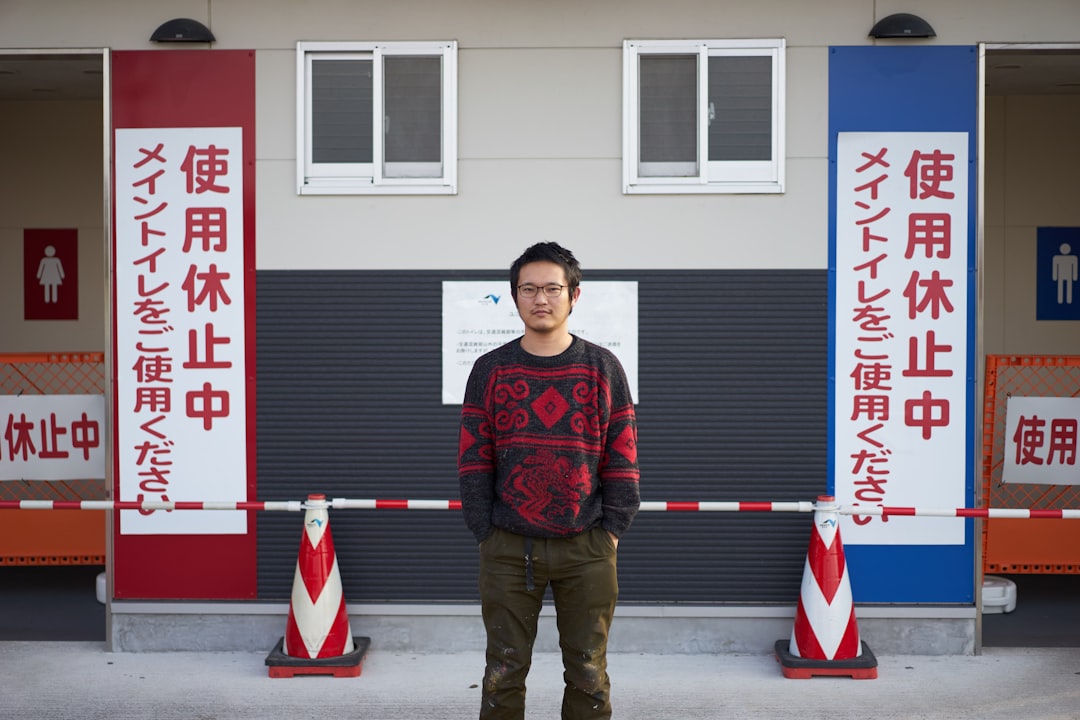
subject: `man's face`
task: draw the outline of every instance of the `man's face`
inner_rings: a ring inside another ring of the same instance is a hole
[[[557,264],[545,261],[539,261],[522,266],[518,280],[517,305],[518,311],[527,329],[537,333],[546,334],[565,331],[568,323],[568,318],[580,292],[580,288],[576,289],[571,297],[564,270]],[[535,288],[535,294],[531,297],[525,296],[531,288]],[[559,288],[557,295],[549,295],[546,287],[553,293],[555,287]]]

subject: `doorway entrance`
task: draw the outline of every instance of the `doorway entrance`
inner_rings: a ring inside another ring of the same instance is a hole
[[[1037,238],[1041,227],[1080,227],[1080,183],[1075,176],[1080,157],[1080,135],[1074,129],[1080,125],[1080,44],[985,44],[981,48],[985,96],[982,112],[981,280],[982,296],[981,355],[1050,356],[1080,356],[1080,327],[1069,321],[1040,320],[1037,311]],[[1075,568],[1055,568],[1035,557],[1029,566],[999,576],[1015,584],[1016,609],[1010,612],[983,612],[982,646],[1080,647],[1080,577]],[[1029,520],[1025,523],[1074,522],[1069,520]],[[995,563],[991,549],[982,564]],[[1072,396],[1080,395],[1080,387],[1070,390]]]
[[[0,395],[104,394],[104,362],[107,340],[107,121],[107,50],[38,51],[0,49],[0,146],[5,168],[0,184],[0,327],[4,327],[2,352],[59,366],[75,358],[94,358],[102,382],[37,382],[20,364],[11,376],[0,375]],[[105,639],[105,609],[97,599],[97,577],[105,570],[106,520],[104,512],[15,510],[0,510],[0,596],[3,600],[0,639]],[[94,500],[106,498],[104,467],[94,477],[53,480],[0,479],[0,499]],[[31,240],[43,235],[65,239],[63,259],[57,243],[46,243],[45,253],[53,263],[51,300],[64,299],[66,308],[61,317],[30,310],[26,292],[41,293],[26,273]]]

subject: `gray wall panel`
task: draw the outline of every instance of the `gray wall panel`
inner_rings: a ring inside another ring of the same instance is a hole
[[[503,278],[504,272],[260,271],[257,278],[259,499],[299,499],[314,491],[349,498],[457,498],[456,447],[459,406],[441,405],[441,280]],[[812,500],[825,489],[826,454],[827,276],[824,271],[587,271],[585,280],[637,280],[639,284],[639,452],[644,500]],[[811,524],[808,514],[641,513],[620,547],[621,598],[626,602],[794,602],[797,598]],[[476,601],[476,551],[458,513],[450,511],[350,511],[331,511],[331,524],[347,601]],[[303,519],[292,513],[261,513],[259,517],[259,597],[265,600],[289,597]]]

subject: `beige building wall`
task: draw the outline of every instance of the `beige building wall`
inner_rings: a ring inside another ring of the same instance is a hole
[[[154,29],[169,18],[191,17],[211,25],[218,49],[255,48],[257,70],[256,207],[258,269],[501,269],[524,245],[541,239],[566,242],[590,268],[645,269],[826,269],[828,259],[828,46],[873,44],[867,34],[875,19],[893,12],[913,12],[929,20],[938,34],[929,44],[1066,41],[1062,28],[1080,28],[1080,3],[1067,0],[888,3],[875,0],[720,2],[681,0],[660,4],[635,4],[620,0],[507,4],[502,0],[417,0],[389,5],[345,0],[299,3],[284,0],[170,0],[163,2],[6,0],[0,6],[0,49],[174,49],[148,41]],[[786,38],[786,192],[776,195],[622,195],[621,190],[622,41],[627,38],[696,37]],[[297,196],[295,186],[296,136],[296,45],[297,41],[451,39],[459,41],[459,193],[455,196]],[[100,105],[39,102],[0,106],[0,147],[6,172],[0,176],[0,351],[99,350],[104,343],[105,253]],[[989,98],[986,116],[985,290],[984,349],[988,352],[1080,352],[1071,323],[1034,322],[1034,228],[1041,224],[1080,224],[1075,198],[1077,99],[1061,97]],[[76,226],[80,232],[81,319],[77,322],[21,323],[21,229],[36,226]]]
[[[0,353],[23,352],[99,352],[105,350],[106,284],[106,243],[105,239],[103,102],[39,102],[0,102],[0,278]],[[27,228],[75,228],[78,232],[78,256],[79,320],[24,321],[23,230]]]
[[[984,269],[985,312],[983,326],[984,351],[988,354],[1025,354],[1080,355],[1080,326],[1074,321],[1036,321],[1036,236],[1038,227],[1080,227],[1080,96],[1017,96],[988,98],[986,116],[985,256]]]

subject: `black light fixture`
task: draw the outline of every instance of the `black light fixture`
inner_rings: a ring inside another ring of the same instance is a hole
[[[879,39],[936,38],[936,33],[929,23],[920,17],[909,13],[895,13],[880,20],[874,25],[869,34],[872,37]]]
[[[159,26],[151,35],[150,40],[156,42],[199,43],[207,43],[214,42],[215,38],[211,31],[203,24],[195,20],[186,18],[176,18],[168,21]]]

